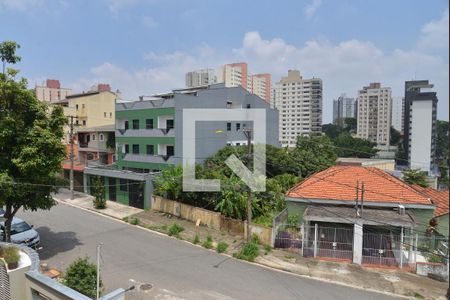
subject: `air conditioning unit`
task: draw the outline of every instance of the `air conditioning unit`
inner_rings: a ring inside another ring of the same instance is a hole
[[[405,207],[402,205],[398,205],[398,213],[401,215],[405,215]]]

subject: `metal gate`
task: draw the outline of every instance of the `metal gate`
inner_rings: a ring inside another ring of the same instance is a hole
[[[403,249],[401,241],[400,235],[395,234],[381,233],[371,233],[367,232],[363,234],[363,240],[362,263],[367,264],[390,266],[398,267],[401,262],[403,254]]]

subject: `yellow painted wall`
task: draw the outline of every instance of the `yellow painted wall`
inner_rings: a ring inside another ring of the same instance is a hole
[[[115,125],[115,105],[116,95],[111,92],[102,92],[102,93],[78,97],[70,99],[71,105],[73,107],[75,107],[76,113],[79,123],[79,128],[89,127],[93,127],[109,125]],[[83,126],[83,120],[86,120],[86,125]],[[76,109],[77,104],[79,109]]]

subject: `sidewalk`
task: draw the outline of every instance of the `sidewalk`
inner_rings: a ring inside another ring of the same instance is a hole
[[[298,253],[282,250],[273,250],[268,253],[261,248],[260,256],[256,258],[255,263],[276,269],[316,279],[362,289],[394,294],[419,299],[431,299],[446,300],[445,295],[448,287],[448,283],[437,281],[405,271],[388,269],[368,268],[353,264],[324,261],[302,257]],[[171,225],[176,224],[181,225],[184,230],[179,234],[178,238],[186,241],[193,242],[194,237],[198,236],[200,246],[208,235],[213,238],[213,248],[216,248],[218,242],[226,242],[229,246],[226,254],[237,252],[244,242],[243,237],[233,235],[203,226],[198,226],[190,221],[179,219],[174,216],[155,211],[147,211],[119,204],[108,200],[106,209],[94,209],[92,205],[92,196],[76,192],[75,199],[70,200],[70,191],[61,189],[59,193],[53,196],[57,200],[78,207],[100,213],[114,218],[121,219],[148,229],[166,234]]]
[[[93,206],[93,201],[94,197],[90,195],[78,192],[74,192],[74,198],[72,201],[70,198],[70,190],[66,189],[60,189],[57,193],[52,195],[55,200],[67,203],[71,205],[90,210],[115,218],[120,219],[134,215],[143,211],[144,210],[125,205],[112,201],[107,200],[107,204],[105,209],[95,209]]]

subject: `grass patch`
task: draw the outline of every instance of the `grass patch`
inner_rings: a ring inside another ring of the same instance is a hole
[[[241,250],[233,255],[236,258],[253,262],[255,259],[259,254],[259,249],[258,245],[252,242],[246,244],[240,249]]]
[[[128,223],[129,221],[129,220],[128,216],[124,217],[123,216],[122,221],[123,221]]]
[[[250,243],[255,243],[253,244],[259,245],[260,243],[259,235],[258,237],[256,234],[252,234],[250,239]]]
[[[200,241],[200,239],[198,235],[199,234],[195,234],[195,235],[192,242],[194,243],[192,244],[198,244]]]
[[[217,252],[220,253],[226,252],[226,249],[227,251],[229,245],[225,242],[222,241],[218,243],[217,248]]]
[[[211,235],[208,235],[206,239],[202,244],[203,247],[207,249],[211,249],[213,247],[212,242],[213,242],[212,237]]]
[[[272,247],[269,245],[265,245],[264,248],[264,252],[265,250],[264,255],[266,255],[272,251]]]
[[[413,296],[417,299],[424,299],[424,296],[419,293],[415,292]]]
[[[135,225],[139,225],[140,223],[140,222],[139,218],[134,217],[130,219],[129,222],[130,224]]]
[[[179,237],[179,235],[183,230],[184,232],[184,228],[180,225],[176,223],[175,223],[170,226],[168,231],[168,235],[171,236]]]

